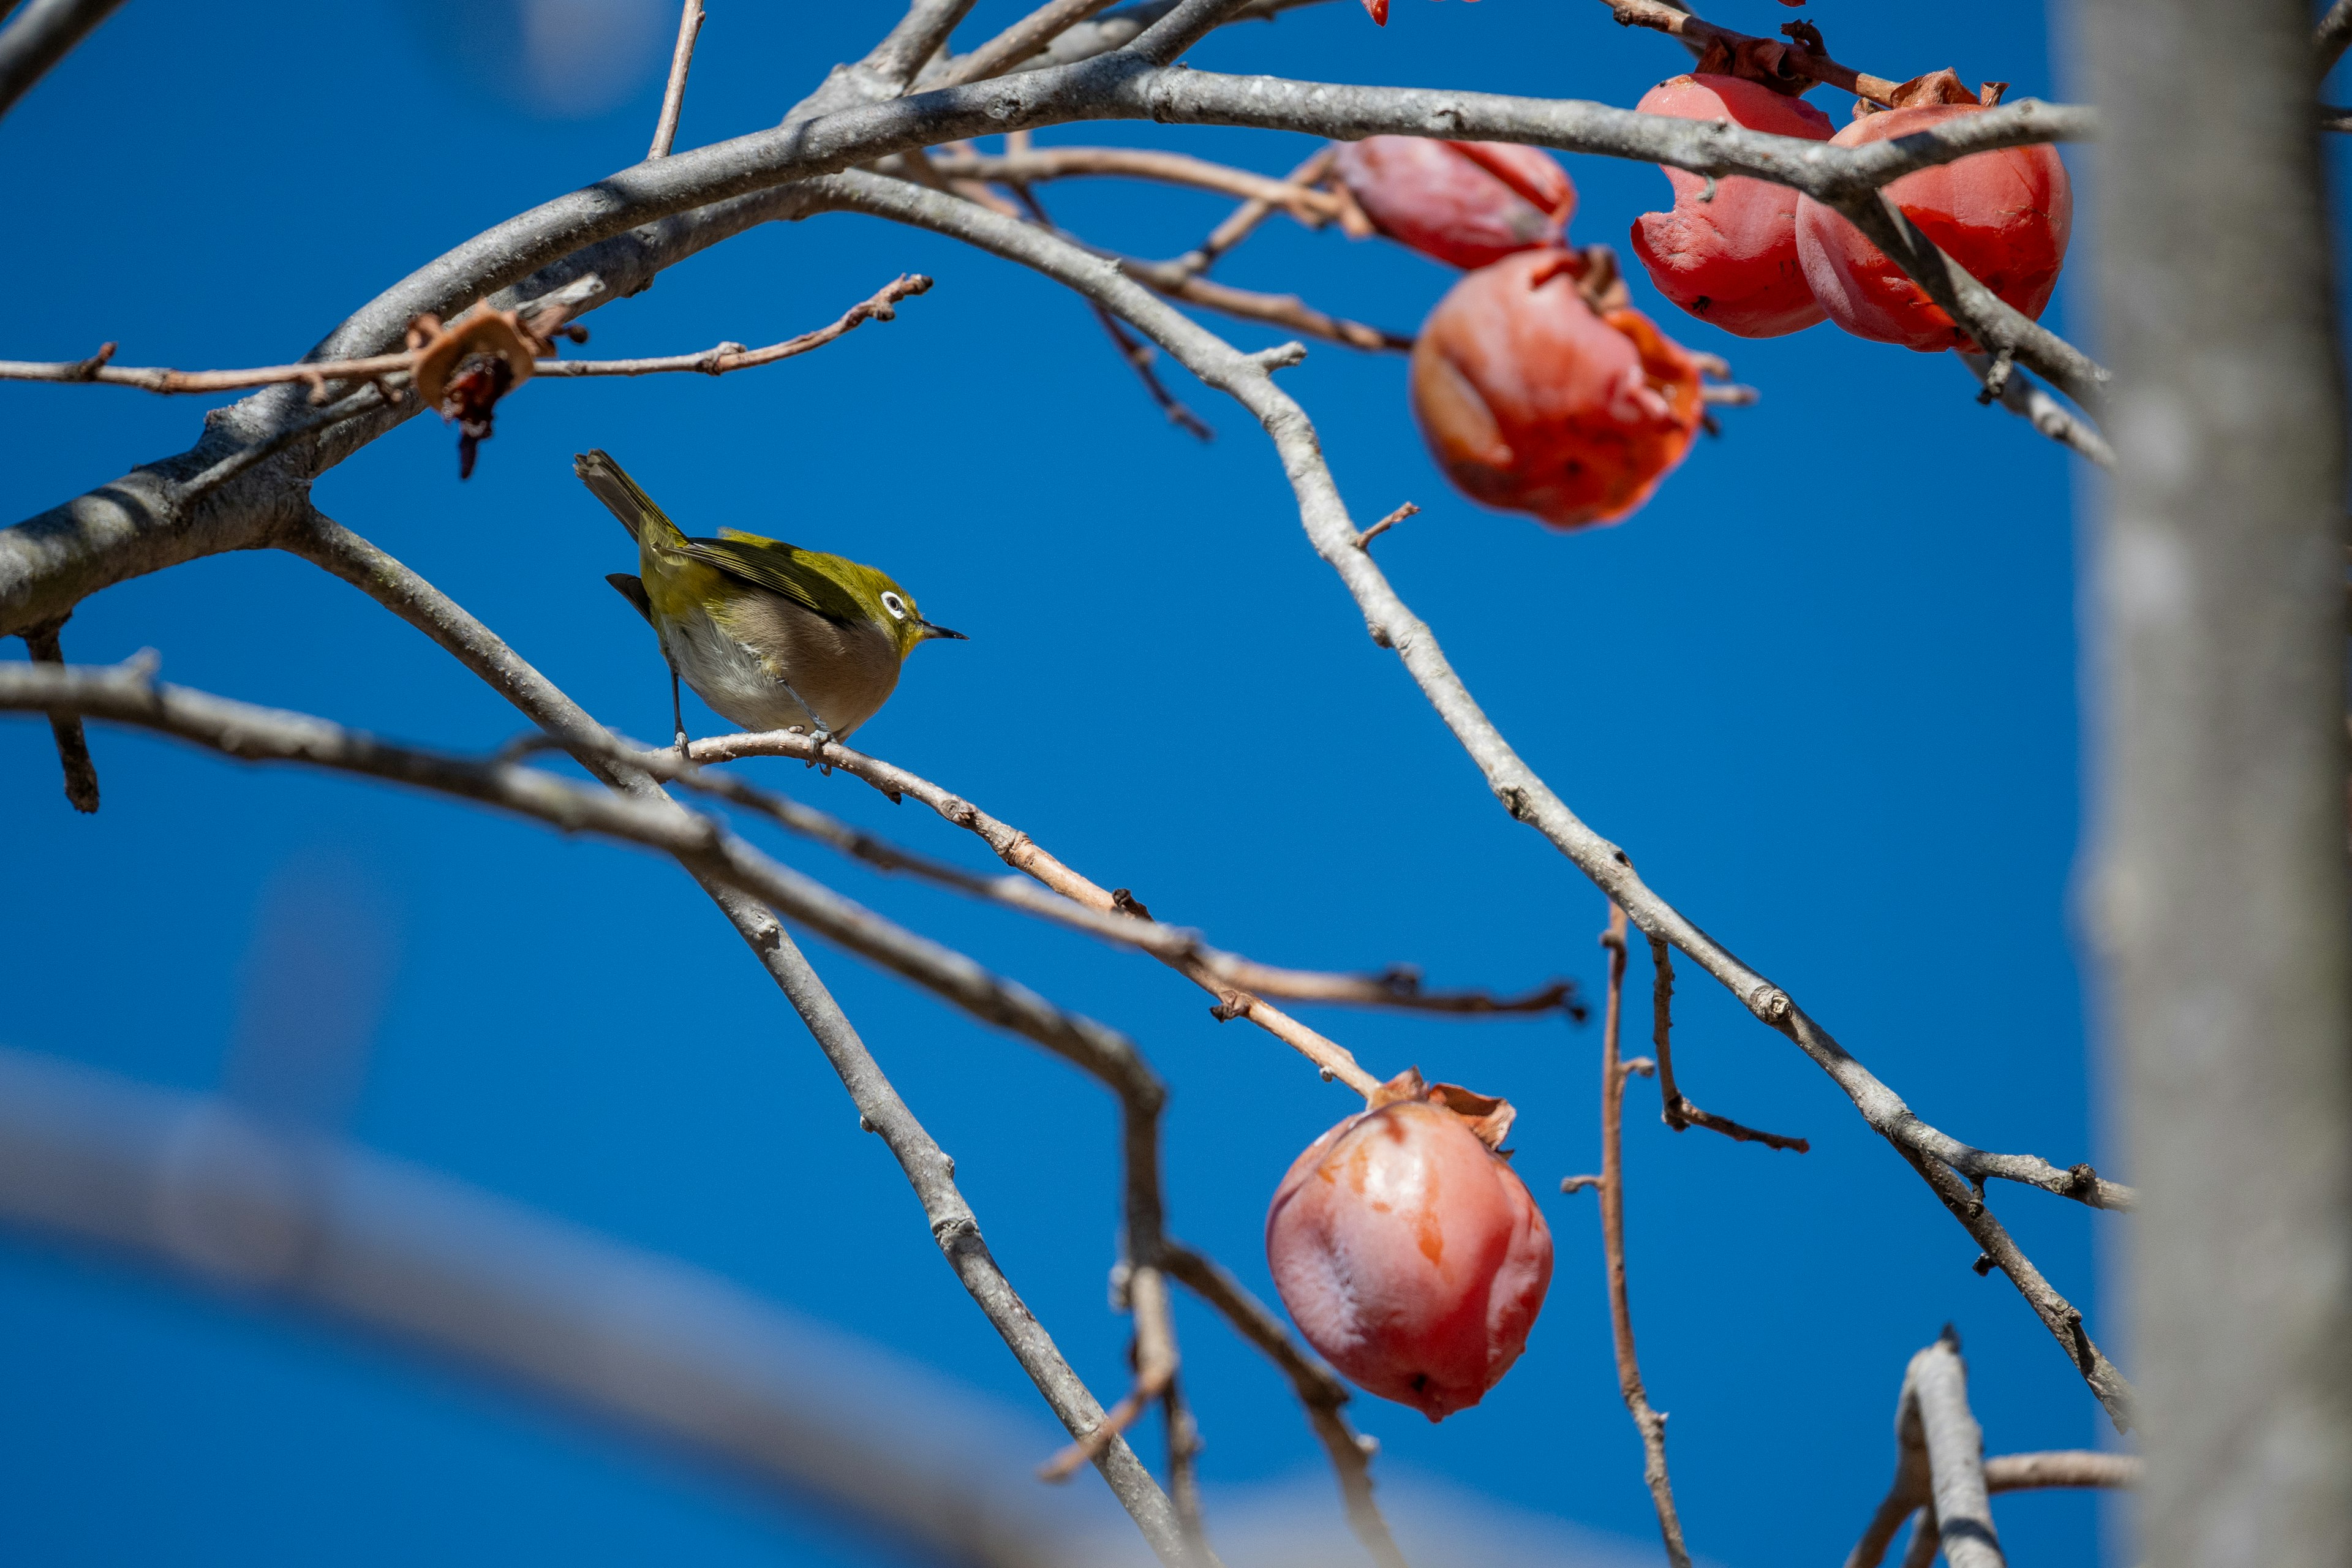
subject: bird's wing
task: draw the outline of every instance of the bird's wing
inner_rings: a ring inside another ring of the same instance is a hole
[[[784,542],[729,530],[719,539],[689,539],[684,550],[692,558],[738,578],[777,594],[802,607],[839,623],[856,623],[871,618],[866,608],[847,589],[809,563],[808,553]]]

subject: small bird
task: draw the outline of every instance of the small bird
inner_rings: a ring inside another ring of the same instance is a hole
[[[911,596],[878,569],[730,528],[710,540],[686,536],[609,455],[600,449],[574,458],[575,474],[626,528],[639,546],[640,574],[613,574],[606,578],[655,629],[671,671],[676,742],[682,756],[688,744],[677,685],[681,676],[715,711],[748,731],[803,728],[821,743],[847,736],[874,715],[896,689],[903,659],[920,643],[933,638],[969,639],[923,618]]]

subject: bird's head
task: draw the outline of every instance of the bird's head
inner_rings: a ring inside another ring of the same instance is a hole
[[[843,584],[865,608],[869,618],[893,637],[901,661],[920,643],[933,639],[970,640],[964,635],[924,619],[912,596],[884,572],[848,561],[838,561]]]

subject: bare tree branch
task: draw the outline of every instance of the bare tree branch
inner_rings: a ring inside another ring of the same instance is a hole
[[[64,794],[77,811],[93,815],[100,806],[100,784],[79,716],[68,713],[50,715],[53,737],[62,771]],[[62,666],[66,663],[61,647],[60,631],[69,616],[26,628],[23,635],[29,658],[36,662]]]
[[[725,342],[699,353],[613,361],[541,361],[536,367],[536,374],[559,377],[622,376],[690,371],[714,375],[766,365],[825,346],[869,320],[886,321],[896,320],[895,303],[929,291],[934,280],[923,274],[904,274],[828,325],[764,348],[751,350],[740,343]]]
[[[198,395],[297,383],[314,388],[313,401],[321,401],[328,384],[367,380],[397,387],[409,384],[425,347],[354,360],[308,363],[240,370],[187,372],[160,368],[119,366],[110,363],[116,345],[110,342],[88,360],[63,362],[0,362],[0,379],[68,384],[127,385],[163,395]],[[828,344],[868,320],[894,321],[896,302],[929,290],[933,280],[920,274],[905,274],[851,309],[833,323],[757,351],[731,342],[698,353],[616,361],[536,359],[531,365],[534,377],[629,376],[667,372],[695,372],[715,375],[775,363]],[[557,320],[545,322],[550,332],[562,327]]]
[[[1967,1407],[1964,1372],[1948,1328],[1947,1337],[1915,1357],[1898,1403],[1896,1428],[1898,1458],[1896,1479],[1846,1561],[1846,1568],[1877,1568],[1905,1520],[1918,1515],[1904,1562],[1923,1568],[1945,1547],[1939,1515],[1969,1521],[1950,1562],[1998,1564],[2000,1552],[1977,1487],[1985,1494],[2053,1488],[2129,1489],[2140,1486],[2144,1463],[2135,1455],[2090,1451],[2034,1452],[1980,1458],[1981,1437]],[[1952,1500],[1939,1503],[1933,1433],[1944,1433],[1946,1466],[1955,1485]],[[1922,1375],[1922,1359],[1937,1352],[1941,1358]]]
[[[849,1423],[822,1375],[837,1349],[729,1282],[551,1220],[397,1161],[273,1129],[218,1100],[160,1090],[25,1053],[0,1050],[0,1217],[12,1226],[125,1254],[247,1300],[256,1295],[462,1362],[573,1408],[616,1420],[788,1493],[814,1500],[933,1562],[973,1568],[1041,1568],[1078,1563],[1076,1549],[993,1501],[971,1471],[903,1433],[924,1427],[924,1411],[898,1411],[888,1430]]]
[[[1171,264],[1194,276],[1206,272],[1219,258],[1243,242],[1276,210],[1297,211],[1293,205],[1253,198],[1239,205],[1200,245]],[[1300,163],[1282,182],[1286,186],[1314,189],[1328,176],[1337,155],[1335,150],[1327,144]],[[1342,190],[1327,193],[1342,212],[1353,202]]]
[[[2091,132],[2089,111],[2023,100],[1909,136],[1852,149],[1592,105],[1414,89],[1357,88],[1155,68],[1137,45],[1080,62],[917,97],[857,102],[764,132],[642,163],[509,220],[446,253],[361,308],[312,353],[320,361],[389,353],[419,314],[445,314],[525,281],[543,291],[593,267],[621,297],[674,261],[756,223],[810,211],[809,192],[783,188],[805,177],[940,142],[1079,118],[1139,118],[1290,129],[1322,137],[1393,133],[1515,141],[1786,183],[1829,201],[1972,153]],[[264,547],[302,521],[310,479],[415,412],[405,405],[337,423],[282,447],[289,429],[310,417],[282,387],[216,412],[199,446],[0,533],[0,634],[59,614],[89,593],[135,574],[223,550]],[[273,456],[191,507],[174,500],[171,487],[236,451],[267,450]],[[928,16],[953,9],[925,1],[915,8]],[[1979,341],[2006,341],[1989,325]]]
[[[1665,1447],[1666,1415],[1650,1405],[1639,1367],[1630,1307],[1623,1232],[1624,1168],[1622,1143],[1622,1102],[1625,1086],[1635,1067],[1621,1062],[1619,1050],[1624,974],[1627,963],[1627,921],[1622,910],[1612,903],[1609,924],[1600,940],[1609,957],[1601,1044],[1601,1171],[1597,1184],[1614,1352],[1622,1395],[1640,1436],[1644,1454],[1643,1479],[1652,1497],[1670,1568],[1690,1568],[1691,1558],[1685,1542],[1667,1467]]]
[[[670,154],[680,118],[688,78],[698,33],[706,18],[702,0],[684,0],[679,27],[656,126],[647,156],[651,160]]]
[[[1122,889],[1106,890],[1055,858],[1027,835],[923,778],[834,742],[820,747],[807,735],[785,731],[713,738],[690,743],[689,759],[698,763],[754,755],[791,756],[839,768],[894,796],[914,797],[950,822],[977,835],[1007,864],[1089,910],[1150,920],[1150,910]],[[1331,978],[1254,965],[1224,954],[1171,944],[1165,950],[1136,942],[1219,999],[1213,1010],[1219,1019],[1247,1018],[1301,1053],[1325,1072],[1368,1098],[1382,1080],[1359,1065],[1351,1052],[1276,1008],[1242,983],[1238,976],[1307,992],[1306,1000],[1343,1000]],[[1345,1000],[1373,1005],[1370,986]],[[1403,1005],[1391,991],[1381,1005]]]
[[[31,87],[120,6],[121,0],[26,0],[0,28],[0,115],[5,115]]]
[[[1672,1061],[1672,1000],[1674,978],[1669,944],[1661,938],[1650,938],[1649,945],[1654,965],[1653,1006],[1653,1040],[1664,1121],[1677,1133],[1696,1124],[1741,1142],[1757,1142],[1772,1148],[1802,1153],[1810,1151],[1809,1141],[1759,1131],[1701,1110],[1682,1094],[1675,1079]]]
[[[883,871],[904,872],[1154,956],[1188,973],[1192,965],[1222,984],[1209,988],[1223,996],[1234,986],[1287,999],[1456,1016],[1490,1016],[1564,1011],[1583,1017],[1573,982],[1560,979],[1517,997],[1479,990],[1424,991],[1416,967],[1398,964],[1378,974],[1345,974],[1280,968],[1213,948],[1194,931],[1160,923],[1124,888],[1106,894],[1036,846],[1034,841],[903,769],[795,730],[692,741],[684,763],[669,748],[653,749],[614,738],[604,742],[601,755],[655,778],[746,807],[785,827]],[[860,777],[896,802],[912,792],[950,820],[971,829],[1033,879],[982,877],[904,848],[814,807],[704,766],[707,762],[761,755],[797,758]],[[565,743],[536,732],[501,748],[500,761]]]
[[[1916,1425],[1926,1450],[1935,1525],[1948,1568],[2003,1568],[2004,1560],[1992,1522],[1983,1464],[1983,1435],[1968,1405],[1965,1368],[1959,1357],[1958,1339],[1948,1327],[1942,1338],[1914,1355],[1906,1375],[1901,1424]]]
[[[2352,0],[2335,0],[2315,28],[2312,45],[2317,56],[2319,74],[2324,77],[2342,57],[2347,45],[2352,43]]]
[[[1169,1272],[1226,1318],[1238,1332],[1256,1345],[1288,1378],[1332,1464],[1351,1528],[1380,1568],[1408,1568],[1374,1500],[1369,1463],[1379,1445],[1371,1438],[1356,1434],[1341,1414],[1351,1394],[1337,1375],[1296,1343],[1279,1318],[1254,1298],[1226,1272],[1201,1255],[1171,1244],[1162,1258]]]
[[[1113,0],[1050,0],[1024,18],[996,35],[973,51],[950,60],[936,79],[924,79],[925,88],[952,87],[995,77],[1033,58],[1075,25],[1107,8]]]
[[[1858,72],[1807,47],[1803,41],[1792,36],[1790,43],[1759,39],[1709,23],[1683,8],[1656,0],[1606,0],[1620,25],[1649,27],[1676,37],[1697,52],[1717,42],[1736,52],[1740,45],[1769,42],[1785,50],[1786,68],[1792,76],[1807,77],[1885,106],[1901,82]]]
[[[1139,149],[1073,146],[1033,149],[1015,154],[993,156],[972,152],[931,154],[930,163],[941,175],[1018,185],[1085,176],[1133,178],[1235,195],[1286,212],[1313,227],[1336,216],[1338,199],[1313,187],[1186,155]]]
[[[954,1163],[916,1119],[788,932],[756,899],[696,872],[700,884],[793,1005],[837,1073],[866,1125],[884,1140],[922,1205],[932,1235],[943,1256],[1063,1425],[1075,1436],[1099,1423],[1103,1410],[1003,1273],[981,1234],[976,1216],[954,1183]],[[286,547],[356,586],[425,635],[566,745],[589,771],[641,799],[659,794],[646,775],[614,767],[603,755],[607,737],[585,712],[476,619],[417,574],[357,534],[311,510]],[[1176,1562],[1183,1542],[1171,1507],[1124,1440],[1109,1444],[1096,1462],[1110,1489],[1164,1561]]]
[[[2100,432],[2071,413],[2014,365],[2013,361],[2002,361],[1984,353],[1961,353],[1959,356],[1982,384],[1979,402],[1999,401],[2004,408],[2028,420],[2037,431],[2105,468],[2114,468],[2115,454]]]
[[[826,202],[947,233],[1057,279],[1134,322],[1207,384],[1233,395],[1259,418],[1283,458],[1310,541],[1353,593],[1377,644],[1393,648],[1512,816],[1537,827],[1652,937],[1669,941],[1700,963],[1759,1018],[1790,1037],[1846,1092],[1868,1124],[1895,1146],[2011,1280],[2119,1426],[2129,1420],[2130,1384],[2087,1335],[2079,1312],[2050,1287],[1962,1178],[2018,1180],[2100,1208],[2127,1206],[2130,1189],[2101,1180],[2086,1163],[2063,1172],[2032,1156],[1994,1153],[1972,1148],[1928,1125],[1771,984],[1744,964],[1643,883],[1623,854],[1581,822],[1515,753],[1452,670],[1429,627],[1404,606],[1358,539],[1304,410],[1273,384],[1267,362],[1240,353],[1149,295],[1105,263],[1035,227],[1006,221],[974,205],[877,176],[852,174],[820,183]]]
[[[2056,1489],[2135,1489],[2141,1484],[2145,1462],[2137,1455],[2091,1450],[2062,1450],[2015,1454],[1987,1458],[1982,1465],[1988,1491],[1996,1494],[2011,1490]]]

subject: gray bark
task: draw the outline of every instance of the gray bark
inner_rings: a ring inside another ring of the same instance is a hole
[[[2127,1142],[2145,1201],[2131,1270],[2148,1468],[2140,1537],[2149,1568],[2188,1564],[2338,1565],[2352,1562],[2352,1010],[2347,923],[2343,402],[2314,103],[2318,74],[2307,7],[2297,0],[2085,0],[2084,48],[2106,129],[2098,180],[2102,321],[2115,377],[2110,429],[2118,463],[2096,546],[2096,914],[2108,1029],[2124,1066]]]

